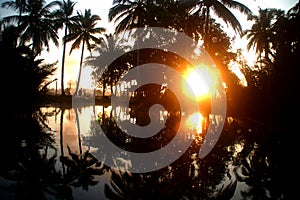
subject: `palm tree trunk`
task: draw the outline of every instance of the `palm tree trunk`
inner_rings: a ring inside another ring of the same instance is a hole
[[[75,95],[78,95],[78,93],[80,82],[82,68],[83,58],[85,43],[83,40],[81,55],[80,64],[78,77],[76,86]]]
[[[209,25],[210,15],[209,17],[210,13],[210,9],[211,8],[207,7],[205,19],[205,23],[204,38],[204,44],[206,44],[207,46],[209,35],[210,30],[208,29],[210,29]]]
[[[269,57],[269,51],[270,53],[269,46],[269,41],[266,41],[266,43],[264,48],[264,52],[265,56],[264,54],[265,59],[269,65],[271,62],[271,61]]]
[[[102,96],[105,97],[106,83],[106,81],[104,79],[102,85],[103,83],[103,87]]]
[[[61,95],[64,96],[65,96],[64,85],[64,75],[65,59],[66,44],[66,40],[64,38],[63,51],[62,62],[61,81]],[[67,26],[65,26],[65,34],[64,36],[68,35],[67,34]]]
[[[102,95],[104,98],[105,94],[105,83],[103,81],[103,88]]]
[[[103,104],[102,111],[102,123],[103,123],[105,115],[105,106]]]
[[[21,6],[19,9],[19,15],[18,26],[20,26],[21,22],[21,20],[20,20],[22,16],[23,10]]]
[[[113,83],[112,76],[110,82],[110,86],[111,96],[113,93]]]

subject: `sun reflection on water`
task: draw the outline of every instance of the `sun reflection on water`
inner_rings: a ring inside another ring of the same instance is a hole
[[[200,112],[196,112],[192,114],[191,115],[184,117],[184,129],[190,132],[198,134],[203,134],[205,127],[204,128],[206,120]],[[128,120],[132,123],[135,123],[136,119],[134,118],[130,118],[129,115],[125,114],[129,111],[120,108],[116,110],[119,112],[113,113],[116,115],[114,116],[121,119],[119,120]],[[161,121],[165,121],[168,115],[168,112],[164,110],[161,110],[159,114],[160,118]],[[104,111],[106,116],[109,116],[112,108],[109,106]],[[101,118],[103,110],[101,109],[98,110],[98,115],[97,119]]]

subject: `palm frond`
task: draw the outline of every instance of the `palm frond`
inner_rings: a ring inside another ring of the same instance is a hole
[[[237,19],[232,12],[225,7],[221,2],[217,1],[216,2],[216,3],[212,5],[212,8],[216,15],[222,19],[225,23],[230,25],[234,30],[240,34],[242,33],[242,29],[241,25]]]
[[[20,20],[18,15],[12,15],[10,16],[4,17],[2,20],[3,23],[6,24],[14,23],[19,21]]]
[[[222,3],[230,8],[236,9],[240,11],[242,13],[248,15],[246,16],[250,16],[252,13],[252,12],[248,7],[241,3],[233,0],[222,0]]]
[[[74,49],[78,49],[79,48],[82,41],[81,37],[78,37],[73,43],[70,50],[69,54],[71,54]]]
[[[10,8],[16,11],[17,10],[19,9],[19,5],[14,1],[5,1],[7,2],[3,2],[1,5],[2,8]]]
[[[109,9],[109,12],[108,17],[109,21],[112,21],[114,18],[122,13],[123,13],[129,10],[130,6],[131,5],[127,5],[119,4],[117,5],[116,5],[113,7]]]

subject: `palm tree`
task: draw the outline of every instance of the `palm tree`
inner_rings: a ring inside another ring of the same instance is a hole
[[[130,30],[128,29],[134,28],[141,27],[146,25],[147,13],[147,4],[151,3],[153,1],[141,0],[132,0],[134,1],[129,0],[123,1],[125,0],[114,0],[112,4],[116,4],[109,10],[109,21],[111,21],[114,19],[115,23],[116,22],[120,21],[116,27],[115,30],[116,33],[119,33],[125,30]]]
[[[229,9],[237,9],[244,14],[249,15],[253,12],[245,5],[233,0],[204,0],[182,1],[178,1],[170,0],[165,2],[161,1],[133,0],[114,0],[114,5],[109,11],[109,20],[111,21],[114,19],[115,22],[119,22],[115,29],[117,33],[131,28],[142,27],[150,24],[157,20],[158,25],[160,23],[159,20],[168,19],[170,24],[178,15],[178,13],[182,13],[182,11],[186,11],[188,15],[199,16],[204,16],[206,25],[204,33],[209,34],[209,27],[211,11],[212,9],[218,18],[219,16],[225,23],[230,25],[237,32],[242,33],[242,29],[241,25],[237,19],[234,15]],[[168,7],[169,9],[161,9],[161,7]],[[161,12],[166,12],[162,14],[165,16],[161,18]],[[168,16],[173,16],[174,19],[169,18]],[[174,8],[177,13],[173,13]],[[186,18],[186,12],[184,17]],[[151,10],[151,13],[148,11]],[[160,12],[157,12],[158,9]]]
[[[17,21],[19,23],[19,27],[22,33],[20,40],[21,45],[27,42],[31,42],[31,47],[35,55],[40,54],[45,45],[49,52],[49,40],[52,40],[57,47],[58,45],[58,36],[57,31],[58,27],[56,25],[54,20],[55,16],[52,11],[53,7],[60,4],[58,1],[54,1],[47,4],[45,0],[28,0],[26,5],[22,11],[26,14],[21,16],[17,15],[12,15],[4,18],[3,21],[6,23]]]
[[[64,38],[68,33],[68,29],[69,29],[71,24],[74,20],[74,17],[72,17],[74,7],[76,3],[70,0],[64,0],[60,3],[60,7],[58,11],[57,10],[59,18],[58,19],[58,23],[64,26]],[[65,38],[63,41],[63,52],[62,59],[61,78],[61,95],[64,96],[65,96],[64,85],[64,76],[65,60],[66,42]]]
[[[72,24],[71,33],[64,37],[65,42],[74,41],[71,47],[70,53],[75,49],[79,48],[81,43],[82,47],[81,48],[81,55],[79,71],[75,92],[74,94],[77,95],[79,87],[81,74],[85,44],[90,53],[95,46],[95,44],[91,44],[90,41],[92,41],[95,43],[99,43],[100,39],[94,35],[99,34],[105,32],[105,28],[101,27],[94,27],[97,25],[97,21],[101,20],[101,18],[97,15],[92,15],[90,9],[85,9],[85,11],[84,16],[82,13],[78,12],[73,25]]]
[[[209,28],[211,14],[211,10],[213,10],[216,16],[222,19],[225,23],[229,25],[237,32],[241,34],[242,33],[242,29],[241,25],[238,20],[234,15],[229,9],[234,8],[232,9],[237,9],[244,14],[249,15],[252,13],[250,9],[246,6],[243,4],[233,0],[200,0],[194,5],[193,9],[197,9],[195,13],[195,14],[202,15],[205,17],[205,22],[204,31],[205,35],[208,35],[210,31]]]
[[[248,19],[253,20],[254,20],[254,23],[251,28],[252,29],[246,30],[244,34],[249,41],[247,46],[248,50],[252,48],[254,48],[258,54],[258,55],[261,61],[262,59],[262,55],[264,52],[264,60],[267,61],[271,61],[270,58],[270,54],[273,58],[275,56],[274,55],[271,50],[272,42],[275,36],[274,33],[273,29],[274,21],[275,20],[277,16],[281,16],[283,15],[283,11],[275,9],[259,9],[259,14],[256,16],[252,16]]]

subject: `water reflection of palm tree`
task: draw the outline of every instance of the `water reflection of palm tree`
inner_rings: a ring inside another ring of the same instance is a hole
[[[217,199],[223,197],[229,199],[233,196],[235,191],[237,182],[233,177],[229,178],[230,184],[223,183],[224,179],[227,175],[227,170],[228,163],[234,153],[234,150],[228,151],[235,142],[231,139],[222,138],[222,144],[219,143],[210,155],[206,158],[201,160],[197,157],[198,147],[196,142],[194,142],[184,155],[169,166],[158,171],[144,174],[133,174],[126,171],[121,171],[110,168],[111,174],[111,179],[110,184],[105,184],[105,194],[108,199],[138,199],[161,198],[172,199],[176,198],[199,199]],[[113,120],[108,116],[102,116],[103,118],[99,121],[104,132],[109,131],[118,135],[119,131]],[[97,131],[97,129],[93,129],[95,131],[89,141],[91,146],[95,145],[98,147],[95,141],[99,141],[104,135]],[[224,185],[221,188],[215,187],[220,184]],[[93,127],[96,125],[92,123]]]
[[[229,184],[222,184],[220,189],[215,186],[222,183],[220,178],[214,180],[208,176],[206,177],[199,177],[194,174],[189,163],[176,163],[179,165],[173,165],[159,171],[143,174],[134,174],[115,169],[111,169],[111,179],[109,184],[105,184],[104,192],[107,198],[115,200],[116,199],[223,199],[231,199],[233,196],[238,182],[235,180],[230,181]],[[215,172],[210,172],[213,177],[222,176],[224,172],[217,171]]]
[[[80,123],[78,111],[78,108],[75,107],[74,109],[76,121],[74,122],[76,122],[78,137],[79,150],[79,154],[82,154],[82,149],[81,140],[81,136]]]
[[[105,194],[108,199],[114,199],[112,200],[119,199],[155,199],[155,197],[152,193],[152,189],[145,187],[145,185],[143,182],[142,176],[138,174],[132,174],[128,172],[125,172],[117,170],[109,170],[111,171],[111,175],[110,186],[109,184],[105,184],[105,186],[104,190]]]
[[[102,175],[105,171],[105,169],[101,162],[96,159],[88,150],[83,153],[82,148],[81,139],[80,122],[79,117],[78,108],[74,108],[76,124],[77,124],[78,139],[79,147],[79,154],[73,153],[69,146],[67,146],[69,154],[69,156],[65,156],[62,154],[60,161],[66,166],[65,181],[69,183],[73,186],[75,187],[79,187],[81,186],[84,190],[88,190],[88,187],[91,186],[95,185],[99,182],[94,180],[95,179],[94,175]]]
[[[17,168],[10,175],[10,179],[17,182],[12,186],[12,190],[16,192],[16,198],[24,199],[46,199],[46,194],[56,198],[64,196],[67,199],[71,199],[72,194],[70,188],[67,186],[62,184],[61,174],[55,168],[57,154],[56,153],[50,157],[47,151],[48,147],[45,147],[43,153],[35,148],[28,152],[24,153],[23,158],[19,160]]]
[[[9,185],[7,190],[14,192],[16,196],[16,199],[45,199],[50,196],[51,198],[56,199],[62,197],[66,199],[71,199],[72,193],[69,187],[63,183],[60,171],[56,169],[57,160],[57,151],[54,144],[55,142],[53,135],[53,131],[46,125],[47,116],[52,116],[57,113],[53,112],[43,114],[40,110],[36,111],[33,107],[29,112],[10,113],[13,117],[9,117],[12,123],[18,125],[11,129],[10,127],[8,137],[4,139],[5,135],[3,137],[5,143],[0,143],[2,148],[5,144],[5,148],[0,150],[5,154],[5,162],[1,163],[1,176],[5,177]]]
[[[86,151],[82,154],[75,154],[75,153],[71,151],[70,147],[68,145],[69,156],[67,156],[61,157],[61,161],[65,164],[67,168],[65,176],[65,180],[70,183],[71,186],[77,187],[81,187],[83,188],[81,189],[88,190],[89,186],[93,186],[97,184],[99,182],[95,180],[95,175],[102,175],[105,173],[105,169],[104,165],[93,156],[88,150]]]
[[[280,188],[282,184],[282,179],[279,184],[274,178],[272,180],[271,172],[270,163],[274,161],[270,153],[270,149],[274,149],[272,142],[270,143],[262,140],[262,135],[268,133],[265,128],[261,127],[260,128],[265,131],[263,132],[256,130],[255,135],[247,136],[247,140],[245,140],[243,149],[238,155],[236,159],[236,165],[233,171],[235,176],[239,182],[245,183],[249,187],[242,192],[241,193],[242,197],[246,199],[248,198],[257,199],[280,199],[280,189],[276,190],[272,190],[272,188],[276,188],[276,183]],[[272,150],[272,153],[275,153],[280,147],[276,145],[276,150]],[[273,177],[277,176],[279,177],[281,175],[277,174]],[[277,165],[278,168],[282,166]],[[271,188],[271,183],[273,185]],[[280,158],[280,162],[282,162]],[[278,157],[278,155],[275,156]]]
[[[61,109],[60,124],[60,142],[61,156],[64,157],[63,137],[63,125],[64,113],[65,109],[63,108]],[[62,163],[63,177],[65,174],[65,167],[63,161]]]

